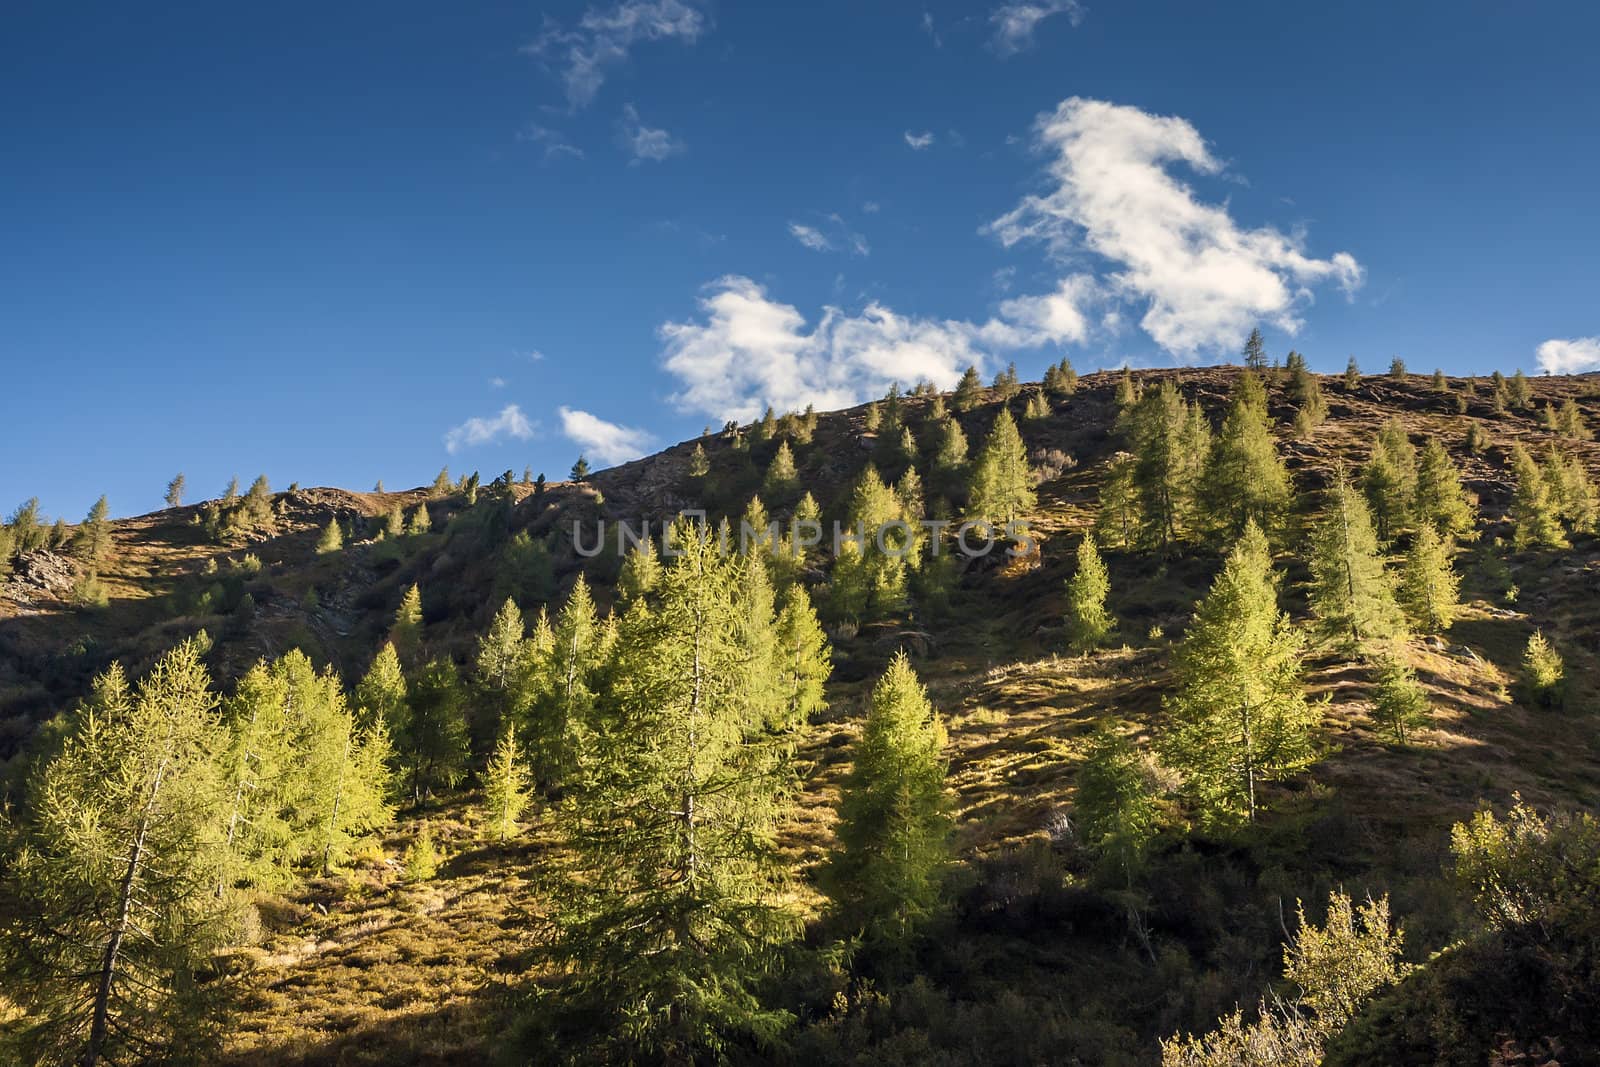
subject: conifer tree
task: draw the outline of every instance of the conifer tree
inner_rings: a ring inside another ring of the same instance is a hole
[[[525,714],[532,667],[525,642],[526,629],[522,613],[512,598],[507,597],[493,619],[489,628],[478,640],[475,669],[477,684],[484,697],[481,707],[486,714],[473,716],[473,734],[480,743],[488,737],[497,736],[505,724],[515,722]]]
[[[570,480],[574,482],[584,482],[590,475],[591,471],[585,456],[580,455],[572,466],[570,473]]]
[[[1156,832],[1157,819],[1156,798],[1146,768],[1133,744],[1108,725],[1102,725],[1097,731],[1076,778],[1074,803],[1079,839],[1097,851],[1104,862],[1130,879],[1149,841]]]
[[[1139,497],[1139,510],[1142,521],[1141,538],[1145,544],[1165,547],[1184,536],[1193,519],[1196,489],[1201,480],[1210,445],[1199,408],[1186,405],[1170,379],[1144,394],[1129,411],[1128,431],[1135,460],[1134,479]]]
[[[1309,563],[1312,575],[1311,607],[1325,636],[1345,639],[1356,648],[1366,641],[1401,636],[1405,623],[1395,599],[1395,582],[1385,567],[1366,504],[1352,488],[1341,470],[1327,495],[1324,510],[1313,531]]]
[[[867,405],[863,418],[863,425],[866,432],[875,433],[881,428],[883,419],[881,407],[876,400]]]
[[[755,990],[776,949],[798,933],[798,921],[780,896],[783,872],[773,833],[793,788],[786,738],[748,731],[744,661],[734,609],[739,560],[718,551],[715,533],[680,522],[670,537],[677,553],[663,575],[657,608],[626,617],[613,690],[595,730],[589,754],[567,789],[554,824],[570,861],[553,872],[554,928],[548,944],[567,978],[535,1022],[527,1053],[544,1055],[557,1039],[570,1056],[582,1051],[597,1062],[713,1060],[731,1041],[768,1043],[789,1023],[788,1013],[762,1005]]]
[[[1344,383],[1347,391],[1353,391],[1360,386],[1361,373],[1356,359],[1353,355],[1349,357],[1344,375]]]
[[[235,474],[230,480],[226,488],[222,498],[224,503],[232,503],[238,500],[239,494],[238,478]]]
[[[1475,419],[1468,422],[1463,445],[1467,452],[1474,454],[1479,454],[1485,451],[1489,445],[1489,439],[1480,422]]]
[[[462,704],[459,679],[455,665],[448,659],[435,659],[423,666],[409,685],[406,714],[393,733],[396,753],[408,780],[413,801],[419,801],[438,789],[453,788],[463,776],[468,750],[468,728]]]
[[[1431,382],[1432,388],[1440,392],[1445,392],[1449,390],[1449,384],[1441,368],[1436,368],[1432,375]]]
[[[111,543],[108,500],[103,494],[98,499],[74,535],[72,546],[75,556],[97,568],[109,550]]]
[[[1529,696],[1537,704],[1548,707],[1558,707],[1565,703],[1565,670],[1562,658],[1553,645],[1540,631],[1535,631],[1528,641],[1523,662],[1524,679]]]
[[[1387,654],[1379,661],[1378,682],[1374,697],[1373,710],[1374,718],[1397,745],[1407,745],[1413,733],[1429,724],[1430,716],[1426,692],[1417,681],[1411,668],[1396,656]]]
[[[446,496],[451,492],[453,484],[447,467],[442,467],[438,473],[431,487],[431,495],[435,498]]]
[[[951,477],[961,477],[965,474],[968,457],[968,441],[960,425],[954,419],[948,419],[943,425],[940,437],[940,443],[934,459],[935,470]]]
[[[431,527],[431,517],[426,503],[422,502],[417,505],[407,526],[407,532],[412,535],[418,535],[428,532]]]
[[[1431,436],[1423,448],[1417,469],[1413,514],[1420,524],[1434,526],[1439,534],[1446,538],[1466,538],[1473,533],[1476,508],[1462,487],[1459,474],[1439,440]]]
[[[982,399],[982,383],[975,366],[969,365],[964,372],[954,393],[954,407],[959,412],[971,411]]]
[[[1024,442],[1008,410],[1002,406],[973,471],[968,508],[969,516],[999,525],[1008,524],[1035,506],[1036,500]]]
[[[1277,588],[1265,535],[1249,524],[1195,615],[1177,655],[1178,691],[1169,704],[1175,723],[1160,745],[1165,762],[1184,773],[1186,785],[1209,822],[1221,822],[1240,817],[1253,821],[1258,806],[1257,783],[1288,777],[1313,761],[1311,730],[1321,718],[1320,709],[1307,705],[1301,679],[1302,637],[1277,606]]]
[[[1092,534],[1086,534],[1078,546],[1076,571],[1067,582],[1067,598],[1066,627],[1070,646],[1081,653],[1091,651],[1102,642],[1113,626],[1113,619],[1106,610],[1105,603],[1109,588],[1109,579]]]
[[[1206,496],[1208,516],[1216,536],[1224,543],[1232,543],[1252,520],[1270,537],[1280,531],[1290,502],[1291,488],[1288,472],[1277,452],[1268,423],[1265,396],[1253,374],[1247,370],[1240,378],[1221,429],[1214,442],[1206,474]]]
[[[576,769],[582,735],[591,725],[595,710],[597,675],[605,660],[604,632],[585,578],[580,573],[556,619],[552,633],[550,654],[540,662],[539,698],[533,706],[528,743],[536,772],[543,783],[559,783]]]
[[[1029,421],[1036,421],[1046,418],[1050,415],[1050,407],[1042,392],[1032,392],[1025,404],[1023,418]]]
[[[404,594],[389,633],[389,640],[403,662],[415,659],[421,648],[423,628],[422,604],[419,584],[412,584]]]
[[[1439,535],[1431,523],[1425,522],[1418,529],[1406,558],[1400,588],[1400,600],[1414,628],[1422,633],[1439,633],[1449,628],[1459,610],[1458,579],[1453,570],[1450,555],[1450,542]]]
[[[858,479],[851,496],[848,524],[852,533],[843,543],[844,550],[834,564],[832,605],[835,613],[843,617],[876,618],[902,607],[906,598],[908,565],[916,549],[915,531],[907,521],[902,501],[882,480],[875,468],[869,463]]]
[[[1265,370],[1268,364],[1263,337],[1259,328],[1253,328],[1245,344],[1243,352],[1244,367],[1253,370]]]
[[[1596,491],[1580,459],[1576,456],[1566,456],[1552,443],[1547,450],[1542,471],[1554,511],[1572,534],[1589,534],[1595,531],[1597,512]]]
[[[776,729],[794,731],[803,728],[811,716],[825,707],[824,684],[832,669],[831,650],[803,584],[794,583],[785,592],[776,622],[777,669],[780,717],[773,725]]]
[[[689,475],[693,478],[702,478],[709,473],[710,465],[708,457],[702,444],[697,442],[691,453],[689,468]]]
[[[943,874],[950,859],[949,802],[944,788],[946,731],[903,651],[897,654],[874,688],[868,713],[839,805],[838,849],[831,859],[825,880],[841,921],[859,932],[868,946],[901,947],[923,928],[940,906]]]
[[[662,566],[653,540],[647,537],[631,548],[624,561],[617,583],[618,596],[626,603],[642,600],[651,594],[659,582]]]
[[[384,537],[393,540],[404,536],[405,530],[405,520],[401,507],[397,503],[385,515]]]
[[[317,553],[324,555],[333,553],[343,549],[343,535],[337,517],[332,517],[323,529],[318,539],[316,546]]]
[[[1532,398],[1528,380],[1523,371],[1519,368],[1508,382],[1508,398],[1511,407],[1516,410],[1526,410],[1532,407]]]
[[[177,507],[181,506],[184,492],[186,487],[186,481],[183,473],[179,472],[169,482],[164,498],[169,507]]]
[[[925,518],[926,510],[921,478],[916,468],[913,466],[908,468],[895,487],[895,494],[901,503],[903,512],[908,521],[917,522]]]
[[[1511,458],[1515,484],[1510,510],[1510,517],[1513,523],[1513,542],[1519,550],[1531,547],[1564,548],[1569,545],[1559,523],[1559,503],[1554,499],[1545,474],[1520,442],[1513,446]]]
[[[741,683],[744,691],[737,696],[748,716],[747,728],[753,731],[783,726],[783,692],[780,681],[781,655],[776,628],[776,597],[768,575],[765,552],[753,552],[743,558],[737,569],[734,606],[735,637],[744,652]]]
[[[1374,443],[1368,463],[1363,472],[1362,485],[1379,537],[1386,541],[1392,540],[1413,521],[1412,506],[1416,496],[1417,484],[1416,455],[1402,424],[1392,418],[1384,425]]]
[[[499,738],[484,775],[486,828],[499,842],[504,842],[516,834],[519,828],[517,821],[527,806],[530,795],[530,775],[516,740],[515,725],[508,721],[501,729]]]
[[[22,845],[8,859],[0,921],[0,954],[7,998],[26,1009],[32,1026],[19,1036],[28,1062],[93,1065],[175,1058],[209,1059],[217,984],[199,980],[225,936],[228,901],[214,894],[224,860],[220,832],[223,795],[214,758],[223,737],[199,642],[190,640],[163,656],[135,690],[116,668],[100,679],[89,702],[71,720],[59,751],[35,775]]]
[[[1106,474],[1101,486],[1095,531],[1101,542],[1121,548],[1132,547],[1135,535],[1143,524],[1139,509],[1139,494],[1135,479],[1137,466],[1136,458],[1125,452],[1119,452],[1108,462]]]
[[[407,882],[416,883],[430,881],[437,875],[440,861],[440,857],[430,825],[424,822],[403,855],[402,866],[404,877]]]
[[[1078,385],[1078,375],[1067,357],[1063,357],[1061,361],[1047,369],[1043,384],[1047,393],[1059,397],[1066,397],[1075,393]]]
[[[765,477],[762,490],[775,500],[782,501],[787,495],[798,487],[798,475],[792,451],[786,439],[780,443]]]
[[[999,400],[1003,403],[1008,402],[1016,396],[1020,390],[1020,386],[1015,362],[1010,362],[1006,369],[997,373],[993,382],[993,387]]]
[[[377,724],[383,724],[386,733],[391,732],[399,725],[404,723],[407,713],[407,686],[399,658],[392,643],[386,642],[380,648],[366,674],[356,688],[355,701],[358,712],[358,724],[361,730],[370,730]]]
[[[1397,356],[1392,359],[1389,371],[1389,375],[1392,380],[1399,382],[1404,382],[1408,374],[1405,362]]]
[[[1575,399],[1568,397],[1561,404],[1556,416],[1557,431],[1565,436],[1579,440],[1591,440],[1593,435],[1586,425]]]

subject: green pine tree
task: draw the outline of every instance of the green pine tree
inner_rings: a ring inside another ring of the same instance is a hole
[[[777,822],[788,806],[793,783],[786,738],[749,731],[745,660],[735,613],[739,560],[718,551],[715,533],[680,522],[670,538],[678,553],[662,578],[658,607],[625,618],[612,689],[583,764],[566,790],[554,824],[567,861],[551,870],[550,898],[556,903],[549,949],[565,980],[529,1022],[524,1054],[544,1056],[558,1039],[565,1055],[600,1062],[712,1061],[733,1042],[764,1046],[788,1026],[792,1016],[759,1000],[756,985],[767,973],[777,950],[800,932],[797,917],[782,897],[783,861],[775,840]]]
[[[1538,630],[1531,636],[1526,647],[1523,665],[1525,684],[1529,697],[1537,704],[1548,707],[1561,707],[1565,701],[1566,676],[1563,659],[1550,641]]]
[[[529,803],[531,777],[516,739],[515,724],[507,722],[501,730],[498,741],[484,774],[485,814],[485,829],[503,843],[519,831],[518,820]]]
[[[1512,447],[1511,463],[1515,484],[1509,515],[1513,525],[1513,542],[1519,550],[1532,547],[1549,548],[1566,548],[1569,544],[1559,521],[1559,503],[1554,497],[1545,473],[1520,442]]]
[[[624,560],[617,582],[618,596],[625,602],[639,601],[648,597],[655,589],[659,583],[662,567],[661,561],[653,540],[647,537],[640,542],[632,546]]]
[[[1404,565],[1399,592],[1400,600],[1414,628],[1422,633],[1439,633],[1449,628],[1459,611],[1458,578],[1452,569],[1450,540],[1440,536],[1431,523],[1423,522],[1415,535]]]
[[[941,904],[944,872],[951,858],[949,802],[944,786],[946,730],[904,653],[899,652],[875,687],[851,771],[845,782],[839,806],[838,847],[827,869],[825,881],[841,922],[859,932],[868,946],[901,947],[923,929]]]
[[[549,654],[534,661],[539,677],[527,738],[533,764],[541,783],[559,784],[577,768],[582,738],[594,719],[599,674],[607,659],[606,636],[584,576],[579,575],[554,623]]]
[[[344,544],[342,530],[336,517],[330,519],[319,536],[316,545],[317,554],[330,554],[341,550]]]
[[[1147,765],[1133,744],[1110,726],[1103,724],[1096,732],[1077,775],[1073,804],[1078,838],[1097,852],[1104,863],[1130,880],[1140,864],[1145,848],[1157,830],[1157,798]]]
[[[229,901],[214,892],[225,863],[221,831],[224,796],[214,756],[224,742],[200,642],[188,641],[163,656],[135,689],[116,668],[100,679],[90,700],[70,720],[58,752],[35,773],[20,846],[8,855],[0,927],[0,955],[7,999],[27,1010],[31,1025],[19,1035],[25,1062],[95,1065],[177,1059],[205,1062],[213,1059],[220,983],[201,980],[226,936]]]
[[[1397,419],[1391,419],[1382,428],[1375,442],[1362,478],[1362,486],[1379,537],[1387,542],[1399,535],[1414,520],[1413,507],[1417,492],[1417,465],[1416,454],[1403,425]]]
[[[591,474],[590,468],[585,456],[580,455],[574,463],[570,472],[570,480],[574,482],[584,482]]]
[[[1223,543],[1232,543],[1251,520],[1271,537],[1281,531],[1290,502],[1291,486],[1288,472],[1278,454],[1269,426],[1265,396],[1253,374],[1247,370],[1240,378],[1219,434],[1214,442],[1206,475],[1205,499],[1214,535]]]
[[[826,707],[824,684],[832,670],[831,649],[803,585],[795,583],[785,591],[775,625],[776,637],[779,718],[772,726],[779,730],[798,731],[803,729],[812,716]]]
[[[1373,717],[1395,744],[1407,745],[1415,732],[1427,726],[1431,719],[1426,692],[1417,680],[1412,669],[1396,656],[1388,655],[1380,660],[1373,704]]]
[[[408,782],[413,801],[419,801],[441,789],[454,788],[463,776],[468,752],[468,729],[457,670],[449,659],[436,659],[424,664],[408,687],[406,712],[393,731],[397,757]]]
[[[1121,548],[1130,548],[1142,524],[1136,480],[1137,461],[1130,453],[1119,452],[1108,461],[1106,474],[1101,484],[1095,532],[1101,542]]]
[[[1349,357],[1344,375],[1344,383],[1347,391],[1353,391],[1360,386],[1361,378],[1361,373],[1356,359],[1353,355]]]
[[[175,508],[181,506],[186,485],[186,480],[183,473],[179,472],[169,482],[164,498],[169,507]]]
[[[1089,534],[1082,539],[1077,550],[1077,568],[1067,583],[1066,629],[1070,646],[1081,653],[1091,651],[1103,641],[1114,625],[1114,620],[1106,610],[1105,603],[1109,590],[1109,581],[1106,569],[1097,549],[1093,535]]]
[[[983,388],[976,367],[969,365],[964,372],[954,393],[953,405],[958,412],[969,412],[982,401]]]
[[[1462,488],[1459,474],[1438,438],[1431,436],[1423,448],[1417,468],[1413,512],[1417,523],[1434,526],[1439,534],[1447,538],[1469,538],[1475,525],[1476,503]]]
[[[1023,439],[1008,410],[1002,406],[973,471],[969,493],[968,516],[1001,526],[1010,523],[1036,505],[1032,476]]]
[[[99,568],[111,546],[111,532],[107,497],[103,494],[98,499],[74,535],[72,546],[74,554],[93,568]]]
[[[1367,506],[1340,471],[1327,495],[1324,510],[1312,532],[1310,566],[1312,577],[1310,604],[1325,637],[1346,639],[1357,648],[1365,641],[1397,637],[1404,633],[1404,620],[1395,599],[1395,581],[1385,567]]]
[[[763,483],[763,491],[776,501],[782,501],[798,487],[799,479],[792,451],[787,441],[781,441],[769,467]]]
[[[423,618],[420,588],[418,584],[412,584],[404,593],[389,634],[389,641],[403,662],[414,661],[420,653],[423,633]]]
[[[1194,521],[1197,490],[1202,481],[1211,443],[1199,408],[1186,404],[1173,383],[1168,379],[1152,390],[1147,390],[1128,412],[1127,429],[1135,461],[1134,483],[1138,493],[1142,543],[1165,548],[1185,536]]]
[[[1245,367],[1254,370],[1265,370],[1268,365],[1263,336],[1258,328],[1253,328],[1245,344],[1243,351],[1243,359]]]
[[[1301,678],[1302,637],[1277,606],[1277,588],[1265,535],[1250,523],[1200,606],[1177,654],[1177,692],[1168,704],[1174,724],[1159,743],[1164,761],[1183,773],[1186,787],[1208,822],[1224,822],[1241,817],[1253,821],[1259,806],[1257,783],[1285,778],[1308,766],[1314,758],[1311,732],[1322,716],[1319,707],[1307,705]]]

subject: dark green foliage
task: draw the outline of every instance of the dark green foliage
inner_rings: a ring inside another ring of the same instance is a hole
[[[1142,860],[1145,847],[1158,829],[1157,795],[1149,767],[1133,744],[1112,728],[1105,725],[1097,731],[1077,775],[1074,805],[1079,839],[1097,852],[1104,864],[1130,879]]]
[[[1268,362],[1263,338],[1259,328],[1253,328],[1245,344],[1243,351],[1243,358],[1245,367],[1252,370],[1263,370],[1267,368]]]
[[[459,679],[455,666],[449,660],[433,660],[422,667],[410,683],[404,713],[394,727],[395,750],[414,801],[420,800],[437,790],[453,788],[462,778],[468,753],[468,731]]]
[[[1371,640],[1393,638],[1404,634],[1404,621],[1395,596],[1395,581],[1385,566],[1365,503],[1340,472],[1328,494],[1324,508],[1312,534],[1310,568],[1312,573],[1311,606],[1324,636],[1344,640],[1354,649]]]
[[[1373,717],[1395,744],[1406,745],[1414,733],[1429,724],[1430,714],[1426,692],[1417,681],[1411,668],[1394,655],[1380,659],[1373,701]]]

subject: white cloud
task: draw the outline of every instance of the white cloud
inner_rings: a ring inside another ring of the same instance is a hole
[[[1040,22],[1064,13],[1075,28],[1082,20],[1085,9],[1075,0],[1025,0],[1001,6],[990,15],[990,22],[995,27],[990,46],[1003,58],[1032,47],[1034,32]]]
[[[567,157],[581,159],[586,156],[582,149],[564,141],[564,135],[559,131],[536,124],[530,123],[517,132],[517,140],[541,144],[545,148],[543,157],[546,162],[556,158]]]
[[[488,381],[489,386],[494,389],[504,389],[508,384],[507,380],[502,377],[495,376],[490,378]]]
[[[685,151],[685,146],[664,129],[646,127],[642,123],[635,107],[631,103],[624,105],[621,122],[621,140],[624,147],[633,157],[631,164],[637,164],[643,160],[661,161]]]
[[[447,452],[454,454],[462,448],[492,443],[505,435],[520,440],[530,439],[534,433],[534,426],[520,410],[518,405],[513,404],[503,408],[498,415],[491,418],[474,417],[451,429],[443,436]]]
[[[1001,302],[1000,316],[1019,332],[1019,345],[1028,346],[1046,343],[1080,343],[1088,339],[1090,328],[1082,307],[1096,299],[1098,294],[1096,281],[1087,275],[1077,274],[1064,279],[1055,292],[1038,296],[1021,296]]]
[[[790,221],[788,229],[790,234],[801,244],[812,251],[825,252],[832,250],[832,245],[825,235],[813,227]]]
[[[788,231],[792,237],[805,247],[813,251],[828,253],[842,247],[858,257],[870,255],[870,246],[865,236],[852,230],[841,215],[833,212],[825,217],[832,235],[817,227],[792,221],[788,225]]]
[[[1351,254],[1340,252],[1325,260],[1306,256],[1299,234],[1287,235],[1272,227],[1240,229],[1225,206],[1199,202],[1190,187],[1167,173],[1169,163],[1184,163],[1202,175],[1217,176],[1224,170],[1194,127],[1182,118],[1153,115],[1136,108],[1074,97],[1039,117],[1035,127],[1036,147],[1056,155],[1048,170],[1056,186],[1046,194],[1028,197],[989,227],[1008,246],[1027,239],[1043,240],[1058,255],[1088,250],[1115,266],[1105,283],[1110,295],[1145,305],[1141,325],[1164,349],[1181,358],[1196,358],[1203,350],[1232,352],[1260,320],[1293,334],[1303,324],[1297,312],[1312,299],[1311,287],[1331,280],[1349,293],[1362,284],[1364,271]],[[1067,320],[1052,313],[1047,319],[1063,326]]]
[[[925,131],[917,134],[907,129],[903,135],[906,143],[914,150],[918,151],[925,150],[933,144],[935,136],[931,131]]]
[[[564,434],[579,445],[584,455],[609,466],[635,459],[645,454],[653,444],[651,436],[645,431],[612,423],[585,411],[563,407],[559,409]]]
[[[605,79],[608,69],[624,63],[637,43],[676,39],[692,44],[707,30],[707,20],[701,12],[680,0],[627,0],[610,9],[589,8],[572,31],[552,26],[522,51],[551,60],[559,66],[569,105],[575,110],[591,103]]]
[[[868,200],[862,204],[861,209],[864,214],[877,214],[880,210],[880,203]]]
[[[1547,340],[1537,347],[1537,360],[1542,371],[1552,374],[1572,374],[1600,370],[1600,337]]]
[[[769,299],[764,289],[749,278],[729,275],[711,284],[700,302],[705,321],[664,324],[659,331],[664,344],[664,367],[683,384],[673,400],[682,409],[740,421],[757,418],[768,404],[781,411],[802,409],[808,402],[824,410],[853,405],[885,391],[895,381],[906,387],[926,378],[945,390],[953,387],[968,364],[982,367],[991,352],[1083,336],[1081,316],[1075,322],[1066,305],[1080,283],[1070,279],[1056,295],[1007,302],[1020,319],[1015,323],[992,320],[984,324],[903,316],[875,302],[856,315],[829,306],[811,330],[795,307]]]

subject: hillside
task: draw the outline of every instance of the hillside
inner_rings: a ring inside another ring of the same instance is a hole
[[[1039,483],[1028,521],[1037,553],[963,561],[947,605],[924,604],[861,623],[824,614],[834,654],[826,706],[800,739],[801,794],[780,835],[813,945],[824,941],[817,873],[833,844],[836,805],[874,680],[903,647],[946,721],[957,858],[944,925],[907,968],[862,985],[820,968],[784,992],[799,1017],[793,1055],[823,1062],[1151,1063],[1174,1031],[1197,1032],[1276,987],[1296,900],[1317,914],[1331,890],[1389,898],[1411,962],[1421,963],[1456,939],[1464,905],[1442,888],[1453,824],[1518,797],[1539,810],[1599,807],[1600,540],[1585,534],[1568,549],[1513,550],[1507,516],[1515,489],[1508,453],[1517,442],[1540,454],[1553,441],[1600,476],[1600,446],[1548,430],[1540,411],[1572,399],[1590,426],[1600,424],[1600,388],[1583,377],[1534,379],[1529,408],[1497,411],[1486,381],[1322,377],[1327,420],[1303,436],[1282,374],[1268,378],[1273,434],[1299,493],[1278,560],[1285,611],[1306,622],[1306,526],[1337,469],[1359,470],[1383,424],[1397,419],[1414,444],[1441,441],[1481,509],[1476,538],[1456,550],[1463,610],[1446,634],[1413,639],[1405,652],[1428,696],[1429,721],[1410,745],[1393,744],[1373,720],[1374,669],[1326,641],[1311,644],[1304,677],[1310,698],[1327,701],[1316,737],[1323,757],[1304,773],[1265,787],[1264,816],[1246,832],[1209,831],[1174,796],[1161,799],[1162,828],[1137,879],[1107,879],[1074,831],[1076,784],[1094,729],[1110,722],[1145,744],[1167,727],[1175,649],[1222,561],[1215,547],[1105,548],[1115,638],[1087,656],[1067,653],[1062,618],[1079,537],[1093,526],[1111,460],[1127,445],[1117,429],[1121,372],[1097,372],[1020,427]],[[115,661],[139,677],[174,643],[203,629],[213,642],[205,661],[224,693],[255,661],[298,647],[352,685],[368,669],[407,587],[421,587],[426,648],[470,671],[477,640],[508,596],[530,617],[559,607],[582,572],[603,609],[615,604],[620,554],[579,555],[597,520],[637,524],[693,508],[737,522],[779,445],[744,427],[711,435],[573,482],[359,493],[321,487],[273,493],[271,521],[212,537],[200,502],[112,522],[110,549],[98,571],[104,606],[75,607],[71,593],[82,564],[48,549],[24,556],[0,587],[0,752],[12,794],[52,732],[46,724],[88,692],[91,679]],[[488,1063],[525,997],[546,902],[540,878],[563,857],[538,803],[520,839],[485,843],[477,787],[411,805],[345,869],[257,899],[261,930],[230,959],[233,988],[224,1062],[239,1064]],[[868,406],[820,415],[809,442],[793,444],[799,486],[814,494],[825,520],[843,517],[856,477],[895,445],[870,430]],[[1523,650],[1537,629],[1565,656],[1569,688],[1564,708],[1541,708],[1520,695]],[[1170,380],[1217,425],[1241,372],[1223,367],[1135,372],[1145,390]],[[425,823],[445,857],[436,879],[408,881],[399,858]],[[1003,404],[992,389],[955,418],[976,454]],[[935,445],[922,434],[932,396],[901,401],[925,459]],[[427,532],[383,533],[396,508],[407,519],[426,508]],[[788,518],[799,492],[766,500],[774,518]],[[317,549],[331,522],[345,532],[337,550]],[[1486,431],[1487,448],[1466,447],[1469,419]],[[1509,1063],[1534,1036],[1507,1032]],[[818,564],[802,580],[819,588],[829,576]],[[699,448],[710,473],[693,473]]]

